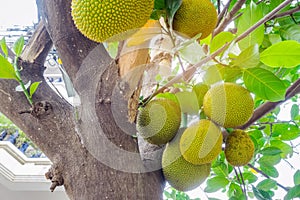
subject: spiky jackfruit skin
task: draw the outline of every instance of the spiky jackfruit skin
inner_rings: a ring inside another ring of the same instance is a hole
[[[231,165],[236,166],[243,166],[247,164],[252,158],[254,154],[254,144],[250,137],[249,137],[247,133],[242,130],[236,130],[231,133],[228,136],[225,143],[225,149],[224,151],[226,159]]]
[[[150,17],[154,6],[154,0],[85,0],[73,0],[71,5],[72,9],[71,13],[75,24],[79,31],[88,38],[92,40],[97,42],[112,41],[118,41],[123,40],[127,38],[135,32],[133,29],[137,29],[143,26],[147,21]]]
[[[175,135],[180,127],[181,119],[181,113],[179,105],[175,102],[169,99],[162,98],[160,99],[153,100],[146,104],[146,106],[140,109],[137,118],[137,130],[142,137],[150,143],[158,145],[165,144],[171,140]]]
[[[254,106],[254,102],[249,91],[243,87],[234,83],[223,83],[215,86],[209,89],[204,98],[203,104],[204,112],[211,120],[220,125],[226,128],[233,128],[245,124],[253,114]]]
[[[217,13],[215,8],[213,4],[208,0],[182,0],[182,4],[176,13],[174,17],[173,24],[173,29],[178,32],[188,36],[192,38],[193,37],[200,33],[202,33],[200,40],[205,38],[212,33],[217,23]]]
[[[210,163],[205,164],[201,165],[194,165],[186,161],[181,154],[179,147],[179,141],[184,129],[180,129],[174,139],[167,144],[162,156],[162,170],[165,178],[171,186],[178,190],[183,191],[188,191],[193,189],[197,187],[204,182],[207,177],[209,176],[211,165]]]
[[[207,163],[211,163],[220,153],[222,149],[222,145],[223,139],[222,133],[219,127],[215,125],[212,121],[203,119],[187,128],[184,132],[180,140],[180,150],[185,160],[193,164],[197,165],[201,165]]]

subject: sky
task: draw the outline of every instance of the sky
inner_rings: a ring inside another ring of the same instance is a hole
[[[35,0],[0,0],[0,26],[4,26],[21,25],[29,26],[32,25],[37,22],[37,10]]]

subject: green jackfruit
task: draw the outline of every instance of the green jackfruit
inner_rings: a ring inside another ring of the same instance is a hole
[[[204,98],[203,102],[204,112],[211,120],[220,125],[226,128],[233,128],[245,124],[249,119],[252,115],[254,110],[254,103],[251,95],[249,91],[243,87],[237,84],[233,83],[223,83],[215,86],[209,89]]]
[[[207,163],[211,163],[220,153],[222,149],[223,138],[222,133],[219,127],[209,120],[203,119],[187,128],[184,132],[180,140],[180,150],[185,160],[193,164],[199,165]]]
[[[169,99],[160,98],[160,99],[153,100],[146,104],[146,106],[140,109],[137,118],[137,129],[140,135],[146,140],[150,143],[158,145],[165,144],[171,140],[175,135],[180,127],[181,119],[181,113],[179,105],[175,102]]]
[[[225,151],[224,151],[226,159],[231,165],[236,166],[243,166],[247,164],[252,158],[254,154],[254,144],[253,142],[246,132],[243,131],[238,129],[229,134],[226,140],[225,147]]]
[[[211,164],[209,163],[201,165],[194,165],[186,161],[181,154],[179,147],[179,141],[184,129],[180,129],[174,139],[167,144],[162,156],[162,167],[163,173],[165,178],[171,186],[178,190],[182,191],[186,191],[194,189],[204,182],[207,177],[209,176],[210,172]]]
[[[127,38],[134,33],[137,29],[142,27],[147,21],[150,17],[154,6],[154,0],[85,0],[73,0],[71,5],[72,9],[71,13],[75,24],[79,31],[88,38],[92,40],[97,42],[112,41],[118,41],[123,40]]]
[[[173,29],[178,32],[192,38],[193,37],[202,32],[200,39],[204,39],[212,33],[217,23],[217,14],[216,10],[214,6],[210,0],[182,0],[182,4],[176,13],[174,17],[173,25]]]

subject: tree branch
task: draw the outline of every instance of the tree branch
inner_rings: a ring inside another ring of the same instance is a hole
[[[213,35],[216,35],[224,30],[232,20],[233,16],[239,11],[246,1],[247,0],[239,0],[241,1],[237,1],[235,5],[234,5],[232,9],[225,17],[224,19],[223,17],[223,21],[220,22],[215,30],[214,29]],[[225,6],[224,10],[226,8]],[[229,4],[228,7],[230,4],[229,2]]]
[[[279,13],[273,16],[272,19],[278,18],[282,17],[289,16],[300,11],[300,6],[297,7],[292,9],[281,13]]]
[[[238,127],[240,129],[246,129],[259,119],[274,109],[281,104],[297,94],[300,93],[300,80],[299,78],[296,82],[289,87],[286,93],[286,97],[285,100],[280,101],[276,102],[269,102],[265,103],[255,110],[251,118],[247,123],[242,126]]]
[[[248,164],[248,166],[256,171],[265,177],[265,178],[270,179],[272,178],[259,169],[255,167],[251,164]],[[289,189],[276,181],[276,184],[280,187],[286,191],[289,191]]]

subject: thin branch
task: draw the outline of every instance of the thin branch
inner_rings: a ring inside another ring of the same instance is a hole
[[[239,175],[240,173],[242,183],[243,185],[243,189],[246,199],[247,200],[247,193],[245,192],[247,192],[245,183],[242,172],[241,171],[239,167],[238,166]]]
[[[231,0],[229,0],[221,12],[220,14],[219,12],[218,19],[218,24],[217,22],[218,26],[222,20],[228,12],[229,7],[231,3]]]
[[[233,7],[231,11],[226,15],[222,22],[221,21],[215,30],[214,29],[213,35],[216,35],[221,32],[226,28],[228,24],[232,22],[232,19],[235,14],[239,11],[246,1],[247,0],[239,0],[241,1],[237,1],[237,2]]]
[[[267,113],[268,113],[274,109],[281,104],[297,94],[300,93],[300,79],[299,79],[289,87],[286,93],[286,97],[284,100],[276,102],[267,102],[265,103],[255,110],[251,118],[247,123],[242,126],[238,127],[238,128],[242,129],[246,129],[255,122],[262,117]]]
[[[257,172],[261,174],[263,176],[268,179],[270,179],[272,178],[259,169],[255,167],[251,164],[248,164],[249,167],[253,169]],[[289,189],[276,181],[276,184],[280,187],[286,191],[289,191]]]
[[[272,19],[278,18],[282,17],[289,16],[300,11],[300,6],[296,7],[290,10],[280,13],[277,14],[272,17]]]

